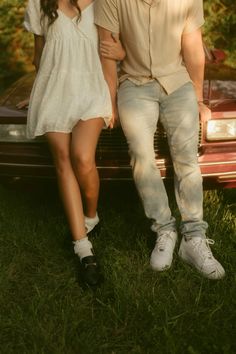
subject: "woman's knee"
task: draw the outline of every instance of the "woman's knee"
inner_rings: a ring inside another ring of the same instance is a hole
[[[62,174],[66,172],[71,166],[70,155],[68,150],[64,148],[58,147],[53,151],[53,153],[54,161],[57,172],[57,173]]]
[[[78,152],[74,152],[73,154],[72,152],[72,164],[75,171],[79,174],[87,175],[88,174],[96,167],[94,157],[89,154],[82,153]]]

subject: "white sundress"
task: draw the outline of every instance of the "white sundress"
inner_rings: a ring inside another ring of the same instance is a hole
[[[30,98],[27,121],[27,137],[32,138],[50,132],[59,132],[70,133],[79,120],[85,120],[97,117],[102,117],[108,127],[112,114],[112,109],[110,95],[107,83],[104,78],[98,52],[98,36],[96,27],[94,23],[94,2],[89,5],[82,11],[82,15],[80,21],[76,23],[76,17],[72,19],[58,9],[58,17],[52,25],[48,26],[46,16],[41,19],[40,0],[29,0],[25,15],[24,25],[28,31],[45,37],[45,44],[40,62],[40,67],[33,86]]]

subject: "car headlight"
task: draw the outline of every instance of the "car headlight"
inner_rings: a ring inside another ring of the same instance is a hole
[[[236,118],[232,118],[228,119],[224,119],[210,120],[207,123],[206,139],[210,141],[227,140],[232,140],[236,139]]]
[[[29,140],[26,135],[26,125],[22,124],[0,124],[0,142],[25,142],[33,142],[31,143],[38,141],[39,139]]]

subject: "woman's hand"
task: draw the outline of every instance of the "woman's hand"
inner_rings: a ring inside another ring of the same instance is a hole
[[[110,41],[102,40],[100,43],[100,54],[105,58],[116,60],[118,61],[122,61],[126,55],[126,53],[121,43],[117,34],[112,34],[113,41],[112,42]]]
[[[119,124],[119,119],[117,106],[116,104],[113,108],[112,118],[110,122],[109,127],[110,129],[117,128],[115,127],[119,126],[120,122]]]
[[[19,102],[19,103],[16,104],[16,107],[19,109],[27,108],[29,104],[29,98],[28,98],[24,100]]]

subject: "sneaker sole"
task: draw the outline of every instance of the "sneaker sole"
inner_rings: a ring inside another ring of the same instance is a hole
[[[172,263],[173,259],[172,257],[171,263],[166,265],[162,267],[159,267],[155,265],[150,261],[150,266],[153,271],[157,271],[160,272],[165,271],[171,268]]]
[[[154,266],[151,264],[150,265],[151,269],[154,271],[158,272],[162,272],[167,270],[171,268],[171,264],[170,266],[166,266],[162,268],[158,268]]]

